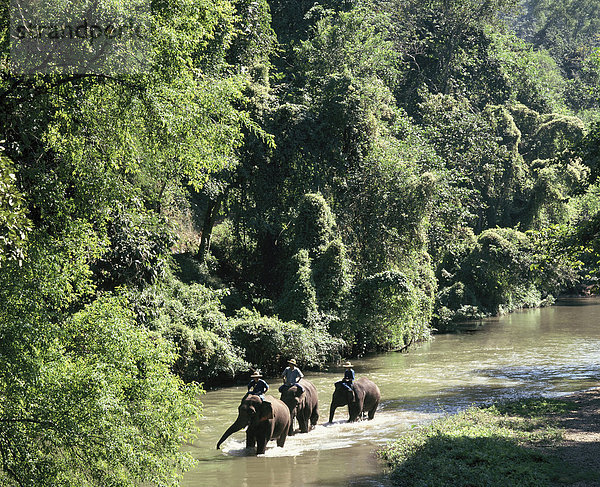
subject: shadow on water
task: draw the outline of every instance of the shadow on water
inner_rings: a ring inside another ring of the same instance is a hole
[[[562,298],[558,298],[553,306],[556,307],[572,307],[583,306],[598,305],[600,298],[599,296],[590,296],[586,297],[568,298],[569,297]]]
[[[311,487],[390,487],[393,485],[387,475],[381,475],[379,476],[361,476],[350,479],[345,479],[338,482],[334,481],[329,481],[326,483],[316,482],[312,482],[304,485]]]

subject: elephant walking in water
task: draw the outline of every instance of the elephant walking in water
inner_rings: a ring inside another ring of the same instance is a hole
[[[348,405],[349,417],[349,422],[353,422],[362,418],[363,413],[367,413],[369,420],[373,419],[381,398],[381,394],[377,385],[367,378],[361,377],[353,383],[353,392],[349,391],[343,384],[337,383],[334,391],[330,408],[329,423],[333,421],[336,408],[342,406]]]
[[[281,399],[288,407],[291,421],[289,435],[294,435],[293,426],[294,418],[298,418],[299,427],[301,433],[307,433],[311,427],[315,426],[319,418],[318,407],[318,397],[316,388],[311,382],[302,378],[299,382],[301,388],[295,385],[289,388],[281,393]]]
[[[243,398],[238,409],[238,417],[222,436],[217,445],[218,450],[222,443],[232,434],[247,426],[246,435],[246,448],[256,447],[256,454],[264,454],[268,440],[277,439],[277,445],[283,448],[290,428],[290,413],[287,405],[280,400],[270,396],[264,401],[258,395],[249,394]]]

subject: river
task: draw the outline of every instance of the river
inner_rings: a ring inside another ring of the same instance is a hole
[[[277,448],[274,441],[270,442],[266,454],[256,457],[245,452],[245,433],[241,431],[231,436],[219,451],[214,448],[220,436],[235,419],[239,402],[246,387],[232,387],[208,392],[203,397],[204,408],[199,437],[188,448],[199,461],[198,466],[184,476],[182,485],[188,487],[278,486],[287,487],[311,486],[328,487],[388,487],[384,467],[374,456],[374,450],[415,426],[431,420],[446,412],[453,412],[475,404],[541,394],[554,397],[596,386],[600,380],[600,299],[573,299],[561,301],[553,307],[522,311],[465,326],[460,333],[438,335],[431,341],[412,349],[407,353],[389,353],[353,360],[356,375],[370,378],[380,386],[382,402],[374,420],[346,424],[347,408],[338,408],[333,424],[326,425],[333,384],[344,373],[341,367],[322,373],[307,372],[305,377],[314,383],[319,392],[320,417],[317,427],[309,433],[288,437],[284,448]],[[276,391],[280,379],[270,379],[271,388]]]

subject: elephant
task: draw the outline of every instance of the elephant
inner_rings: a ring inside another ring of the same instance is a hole
[[[256,454],[264,454],[268,440],[277,439],[277,445],[283,448],[289,431],[291,422],[289,409],[285,403],[274,397],[269,396],[264,400],[253,394],[247,394],[242,400],[238,410],[238,418],[225,432],[217,444],[218,450],[222,443],[232,434],[247,426],[246,435],[246,448],[256,447]]]
[[[291,420],[289,434],[290,436],[294,434],[293,426],[294,418],[297,418],[301,433],[307,433],[311,427],[315,426],[319,418],[318,409],[318,395],[315,386],[309,381],[305,379],[301,379],[299,383],[303,389],[303,391],[295,385],[281,393],[280,399],[286,404],[289,409]]]
[[[368,413],[368,420],[373,419],[381,398],[381,394],[377,384],[366,378],[362,377],[353,382],[353,393],[349,391],[341,382],[336,383],[335,390],[333,394],[330,408],[329,423],[333,421],[336,408],[341,406],[348,405],[349,417],[349,422],[353,422],[362,418],[363,413]]]

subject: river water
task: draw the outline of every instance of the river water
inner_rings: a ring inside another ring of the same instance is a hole
[[[378,384],[382,393],[382,402],[374,420],[346,424],[347,408],[338,408],[333,424],[326,425],[334,382],[342,377],[343,369],[333,369],[326,373],[305,373],[319,391],[320,418],[316,428],[309,433],[289,436],[283,449],[270,442],[265,454],[257,457],[245,451],[245,433],[241,431],[233,435],[216,451],[215,446],[221,435],[236,418],[238,405],[246,387],[232,387],[208,392],[203,397],[204,410],[198,439],[187,447],[199,461],[198,466],[184,476],[182,485],[189,487],[277,486],[288,487],[312,486],[327,487],[388,487],[383,464],[373,455],[377,449],[416,425],[432,420],[442,414],[493,401],[535,395],[558,396],[600,385],[600,299],[574,299],[562,301],[550,308],[527,310],[465,326],[460,333],[437,335],[433,340],[406,353],[387,353],[353,361],[356,375],[368,377]],[[271,389],[276,391],[280,379],[270,379]]]

